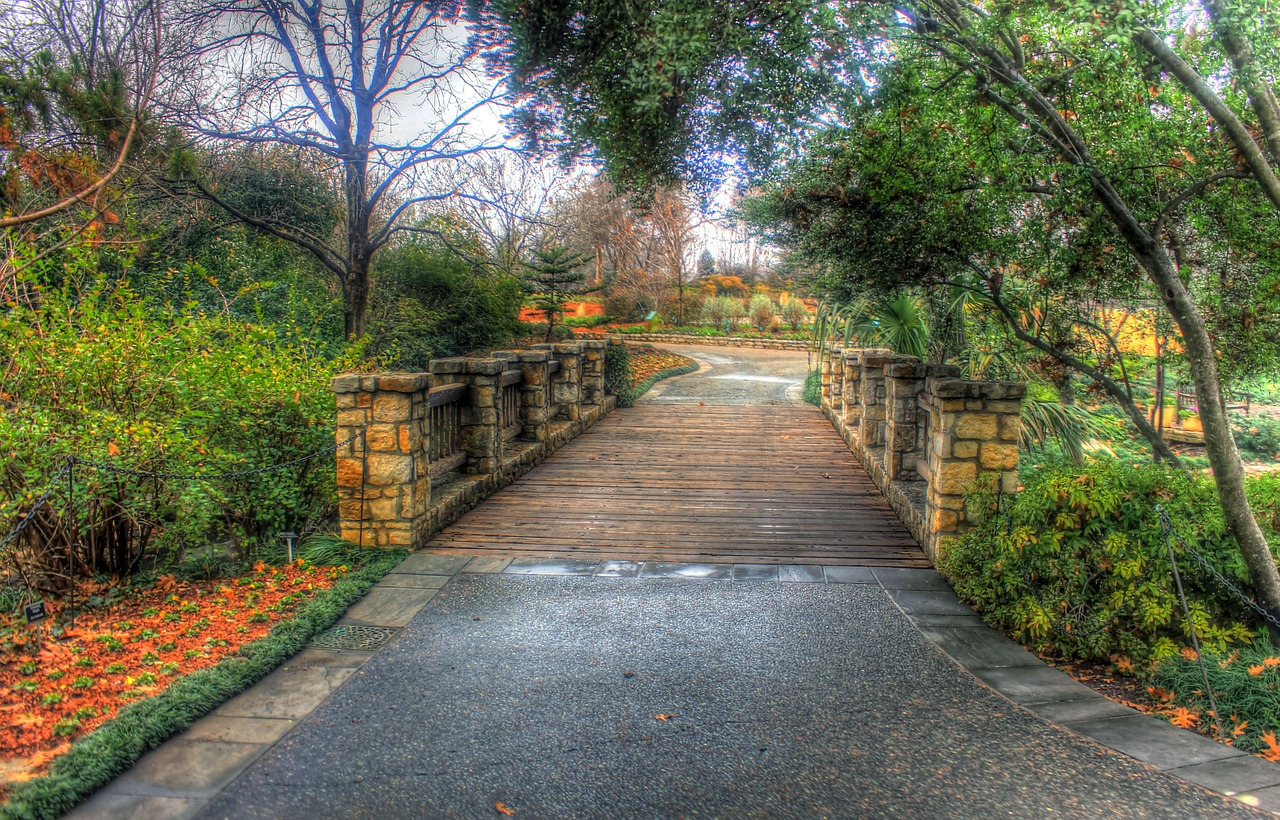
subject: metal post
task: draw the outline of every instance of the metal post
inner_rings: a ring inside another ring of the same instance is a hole
[[[75,470],[76,460],[75,456],[68,456],[68,513],[71,523],[69,531],[68,560],[68,576],[70,588],[70,624],[73,629],[75,627],[75,552],[78,541],[78,521],[75,513],[74,492]]]
[[[1182,585],[1171,540],[1166,536],[1166,544],[1170,557],[1173,577],[1177,593],[1181,602],[1196,655],[1205,689],[1213,714],[1219,740],[1225,738],[1216,699],[1212,689],[1195,626],[1190,614],[1189,607]]]

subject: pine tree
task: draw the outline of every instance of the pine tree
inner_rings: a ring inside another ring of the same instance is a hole
[[[547,324],[547,341],[553,341],[555,321],[562,315],[564,305],[571,297],[584,295],[600,288],[585,286],[586,274],[578,269],[589,260],[587,256],[574,253],[562,245],[536,252],[534,260],[527,264],[524,278],[526,291],[532,295],[535,309],[543,313]]]

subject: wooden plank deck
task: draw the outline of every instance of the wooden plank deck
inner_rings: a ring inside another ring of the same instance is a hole
[[[514,484],[504,488],[427,544],[432,552],[494,556],[750,563],[928,567],[928,560],[834,430],[814,407],[718,406],[646,404],[616,412],[574,440]]]

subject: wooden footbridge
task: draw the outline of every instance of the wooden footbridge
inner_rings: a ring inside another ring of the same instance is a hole
[[[436,536],[426,548],[442,552],[496,556],[710,562],[921,567],[929,565],[918,545],[829,423],[816,408],[646,404],[616,412],[577,437],[515,483],[502,490]]]
[[[966,492],[980,475],[989,474],[1008,492],[1016,491],[1021,385],[965,381],[951,368],[875,350],[824,350],[819,356],[823,382],[821,410],[785,398],[786,385],[802,379],[808,365],[804,351],[789,352],[789,377],[770,375],[768,355],[756,350],[763,371],[692,375],[677,384],[702,386],[693,393],[616,411],[604,375],[608,346],[618,340],[548,345],[478,358],[433,360],[430,374],[350,375],[333,380],[338,406],[337,478],[343,537],[358,543],[492,557],[847,566],[926,567],[940,537],[966,528]],[[766,406],[715,400],[735,378],[740,385],[783,382]],[[740,364],[746,354],[705,353],[704,360]]]

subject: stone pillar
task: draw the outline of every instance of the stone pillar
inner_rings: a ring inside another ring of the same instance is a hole
[[[860,391],[859,402],[860,406],[858,439],[862,448],[866,451],[884,446],[885,433],[887,394],[886,389],[884,367],[895,359],[893,352],[886,349],[864,349],[861,356]]]
[[[822,349],[819,359],[820,381],[820,407],[824,412],[828,412],[831,405],[832,385],[832,350],[829,346]]]
[[[1015,494],[1018,486],[1018,443],[1021,427],[1020,412],[1027,385],[1020,383],[971,381],[955,378],[928,378],[925,390],[929,405],[929,437],[927,455],[926,527],[932,537],[926,547],[934,561],[938,559],[942,538],[968,531],[971,523],[964,497],[966,491],[983,475],[993,475],[1001,492]]]
[[[560,418],[576,423],[580,420],[582,397],[582,381],[581,370],[582,348],[576,343],[536,344],[532,349],[549,351],[560,364],[560,371],[552,377],[552,386],[554,401],[558,405]]]
[[[829,420],[839,429],[841,420],[841,410],[843,403],[844,368],[843,363],[843,346],[836,345],[831,348],[829,357],[830,361],[830,396],[823,409]]]
[[[861,361],[863,350],[859,349],[845,350],[841,362],[844,372],[841,408],[842,428],[846,443],[851,443],[857,435],[861,410],[860,400],[861,390]]]
[[[959,378],[959,367],[937,364],[929,365],[914,357],[899,357],[885,366],[886,382],[885,470],[888,480],[919,480],[926,470],[923,459],[927,446],[928,416],[920,407],[920,396],[924,391],[927,378]]]
[[[337,486],[341,535],[344,539],[364,546],[415,548],[424,543],[429,533],[430,479],[428,468],[429,402],[427,374],[392,374],[370,376],[350,375],[335,377],[330,384],[337,397],[337,442],[346,442],[337,449]]]
[[[462,445],[467,454],[465,469],[468,474],[495,475],[500,471],[503,460],[504,443],[501,434],[505,420],[501,418],[501,396],[500,377],[507,364],[506,358],[449,358],[432,360],[429,364],[432,385],[451,383],[461,383],[469,385],[469,400],[462,410]]]
[[[523,435],[525,439],[540,442],[547,446],[551,440],[550,426],[551,414],[551,378],[549,372],[550,352],[543,350],[510,352],[507,368],[519,367],[523,372],[523,381],[521,385],[521,420],[524,428]]]
[[[604,361],[607,342],[602,340],[588,340],[579,343],[582,349],[581,370],[581,411],[587,416],[585,424],[592,424],[600,418],[603,412],[605,398],[604,371]]]

